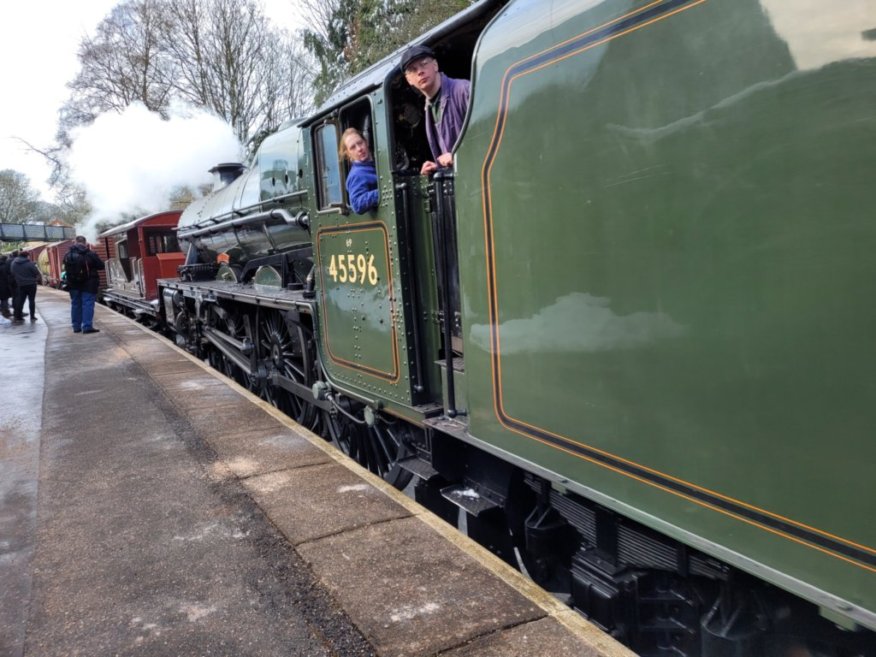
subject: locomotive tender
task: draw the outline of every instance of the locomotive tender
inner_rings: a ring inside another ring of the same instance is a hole
[[[873,474],[875,311],[867,293],[876,277],[872,221],[876,86],[875,11],[865,3],[802,3],[786,0],[484,0],[416,40],[435,49],[443,72],[472,79],[472,99],[453,169],[426,180],[416,172],[428,153],[422,122],[423,102],[406,84],[396,54],[349,81],[316,112],[267,138],[248,170],[234,164],[216,167],[220,188],[182,213],[177,236],[187,256],[178,279],[159,280],[159,313],[180,344],[203,357],[400,488],[411,482],[417,499],[453,523],[463,508],[468,532],[636,650],[646,655],[873,655],[876,644],[876,533]],[[351,213],[344,192],[345,167],[337,153],[339,135],[348,127],[359,127],[372,146],[380,182],[380,207],[366,216]]]

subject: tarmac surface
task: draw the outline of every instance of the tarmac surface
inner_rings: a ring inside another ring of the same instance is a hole
[[[65,294],[41,288],[37,296],[38,322],[0,326],[0,358],[4,378],[0,400],[0,657],[136,655],[341,656],[376,655],[394,657],[630,656],[628,651],[486,551],[268,405],[155,334],[103,307],[96,310],[97,335],[72,334],[69,323],[69,302]]]

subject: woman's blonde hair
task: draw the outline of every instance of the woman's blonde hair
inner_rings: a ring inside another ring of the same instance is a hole
[[[339,150],[339,155],[342,159],[351,160],[345,144],[346,138],[351,135],[357,135],[365,141],[367,142],[361,132],[356,128],[350,127],[343,132],[340,139]]]

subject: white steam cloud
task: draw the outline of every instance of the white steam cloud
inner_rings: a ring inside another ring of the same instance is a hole
[[[96,237],[95,224],[100,221],[118,222],[122,213],[142,215],[169,209],[169,194],[182,186],[196,187],[210,181],[209,169],[219,162],[240,161],[243,150],[229,125],[214,115],[182,105],[172,106],[168,121],[139,103],[134,103],[120,114],[108,113],[101,115],[89,126],[75,130],[72,134],[73,143],[68,159],[74,182],[83,187],[94,210],[80,230],[92,242]]]

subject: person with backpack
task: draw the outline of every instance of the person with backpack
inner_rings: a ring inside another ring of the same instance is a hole
[[[94,307],[99,286],[99,271],[104,269],[105,265],[98,255],[88,248],[87,241],[84,236],[77,236],[73,245],[63,259],[66,284],[71,298],[71,319],[73,332],[87,334],[100,332],[93,325]]]
[[[16,289],[13,306],[14,311],[13,316],[14,321],[24,321],[23,309],[25,300],[29,302],[30,321],[36,321],[35,306],[35,298],[38,284],[42,282],[42,276],[35,264],[31,261],[27,252],[21,250],[10,266],[10,272],[15,281]]]

